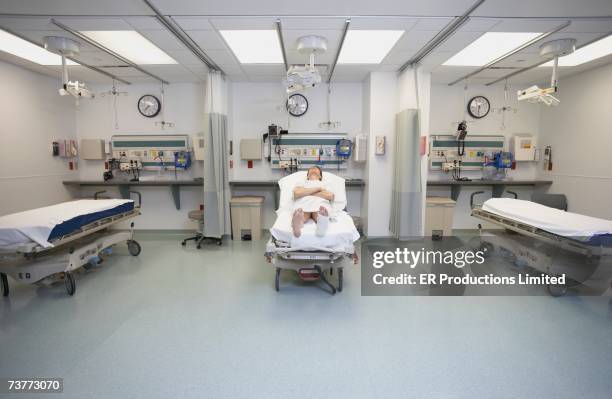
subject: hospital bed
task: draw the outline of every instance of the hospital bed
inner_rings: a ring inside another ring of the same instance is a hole
[[[345,210],[347,204],[345,183],[345,179],[325,171],[323,173],[323,181],[331,187],[334,194],[329,227],[324,237],[318,237],[315,233],[316,225],[311,219],[304,225],[300,237],[294,237],[291,226],[293,210],[293,190],[295,186],[306,180],[306,171],[299,171],[279,180],[280,193],[279,208],[276,212],[278,217],[270,230],[271,237],[266,246],[265,258],[275,267],[275,288],[278,292],[280,288],[280,275],[282,270],[292,270],[298,273],[303,280],[308,281],[321,280],[333,294],[343,291],[343,268],[351,264],[351,260],[357,264],[358,257],[353,243],[360,237],[355,227],[353,220]],[[337,276],[337,288],[328,280],[326,274],[333,276],[335,269]]]
[[[564,295],[571,286],[581,286],[586,288],[587,292],[600,294],[606,291],[610,285],[612,260],[612,221],[569,212],[530,201],[519,200],[513,192],[514,198],[492,198],[479,205],[474,205],[474,196],[483,192],[474,192],[471,197],[472,216],[503,228],[505,230],[484,232],[481,224],[478,225],[480,234],[478,247],[489,256],[497,252],[510,254],[516,265],[523,265],[553,276],[566,275],[568,282],[563,286],[549,285],[545,287],[552,296]]]
[[[110,227],[140,215],[140,194],[136,193],[139,197],[138,207],[132,200],[106,199],[82,199],[17,213],[0,217],[0,280],[3,296],[9,296],[8,274],[18,281],[34,284],[49,284],[63,278],[68,295],[74,295],[76,288],[73,272],[83,266],[99,263],[105,255],[111,253],[111,247],[121,242],[126,242],[129,253],[133,256],[139,256],[141,249],[139,243],[133,239],[133,221],[129,231],[109,231]]]

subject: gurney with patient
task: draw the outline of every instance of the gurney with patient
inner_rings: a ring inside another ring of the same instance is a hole
[[[277,218],[270,231],[272,236],[266,246],[265,258],[275,267],[275,289],[279,291],[281,270],[291,270],[297,272],[304,281],[322,281],[332,294],[342,290],[344,267],[357,262],[358,258],[354,245],[360,236],[351,217],[345,210],[347,204],[345,183],[344,179],[315,166],[305,171],[296,172],[279,180],[280,194],[279,208],[276,212]],[[336,271],[337,287],[327,278],[334,275]]]

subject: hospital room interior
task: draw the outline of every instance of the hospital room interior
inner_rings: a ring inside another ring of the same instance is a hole
[[[129,398],[269,397],[574,398],[611,398],[612,387],[612,4],[609,0],[513,0],[353,1],[39,0],[0,0],[0,393],[2,397]]]

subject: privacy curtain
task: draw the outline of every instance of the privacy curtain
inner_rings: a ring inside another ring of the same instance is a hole
[[[205,142],[204,163],[204,225],[203,232],[205,236],[220,238],[229,231],[229,202],[230,196],[228,184],[228,148],[226,107],[227,87],[224,77],[220,74],[211,71],[207,79],[205,103],[205,127],[204,138]]]
[[[396,130],[393,185],[392,189],[390,225],[390,230],[397,239],[406,240],[421,236],[422,220],[422,200],[423,202],[421,179],[420,137],[419,114],[417,109],[405,109],[396,115]]]

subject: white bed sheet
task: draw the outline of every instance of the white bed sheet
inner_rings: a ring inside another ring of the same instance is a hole
[[[347,249],[353,248],[353,244],[360,236],[356,229],[352,218],[345,212],[338,212],[334,217],[330,219],[329,228],[324,236],[320,237],[315,234],[316,224],[310,219],[303,227],[300,237],[294,237],[291,225],[292,212],[279,210],[277,213],[277,218],[274,224],[270,230],[275,239],[289,243],[292,250],[305,250],[344,251]]]
[[[529,201],[507,198],[493,198],[484,202],[482,206],[482,210],[515,220],[561,236],[568,236],[587,241],[594,236],[601,235],[612,234],[612,221],[564,211],[549,207]]]
[[[54,247],[48,241],[48,237],[55,226],[69,220],[79,216],[108,210],[129,202],[133,200],[113,199],[96,200],[88,199],[71,201],[12,214],[0,217],[0,248],[12,248],[27,244],[34,242],[46,248]]]

